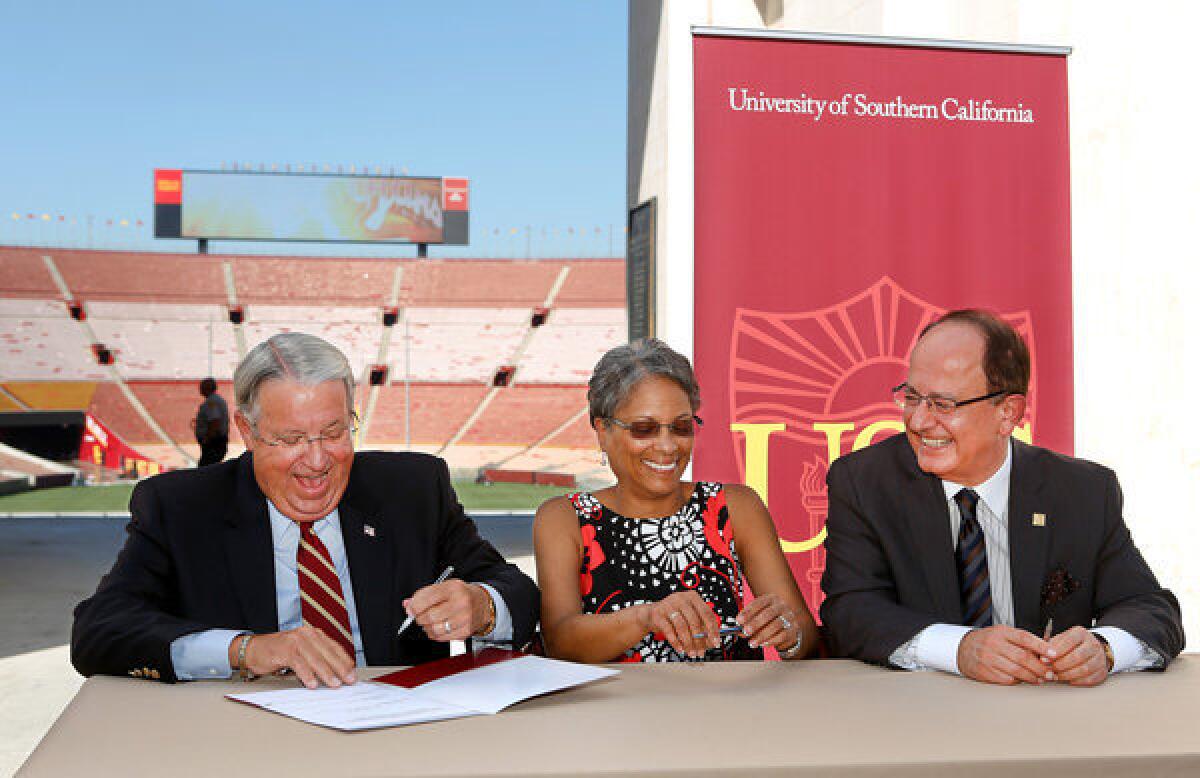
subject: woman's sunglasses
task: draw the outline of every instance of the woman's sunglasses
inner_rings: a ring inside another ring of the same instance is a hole
[[[697,426],[703,423],[700,417],[693,415],[685,417],[678,418],[670,422],[659,422],[651,420],[641,419],[630,422],[625,422],[614,417],[608,417],[608,421],[629,432],[634,439],[642,440],[655,438],[659,435],[662,428],[667,428],[672,436],[683,438],[689,438],[694,437]]]

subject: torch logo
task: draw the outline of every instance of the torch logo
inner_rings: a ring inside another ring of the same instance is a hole
[[[784,549],[811,608],[816,609],[821,601],[820,579],[825,566],[823,543],[828,505],[825,482],[829,464],[847,450],[858,450],[880,438],[904,430],[900,414],[890,399],[890,389],[905,380],[908,356],[923,328],[947,310],[915,297],[886,275],[863,292],[827,308],[801,313],[737,310],[731,332],[729,370],[731,435],[741,477],[769,504]],[[1001,314],[1027,342],[1033,366],[1037,363],[1029,311]],[[1029,442],[1036,417],[1037,369],[1032,370],[1025,421],[1014,436]]]

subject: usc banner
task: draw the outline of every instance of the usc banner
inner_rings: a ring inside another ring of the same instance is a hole
[[[889,390],[905,378],[907,357],[921,328],[947,309],[984,306],[1006,317],[1027,338],[1033,361],[1028,415],[1017,437],[1069,453],[1073,443],[1072,354],[1067,88],[1065,55],[698,34],[694,39],[695,107],[695,362],[704,400],[702,429],[695,455],[696,478],[749,483],[767,501],[797,579],[814,613],[821,602],[827,467],[833,459],[904,429]]]

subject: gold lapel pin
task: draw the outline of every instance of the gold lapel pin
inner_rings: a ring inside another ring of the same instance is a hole
[[[1035,527],[1044,527],[1046,523],[1046,515],[1043,513],[1032,513],[1032,525]]]

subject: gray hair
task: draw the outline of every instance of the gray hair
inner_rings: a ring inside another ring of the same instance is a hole
[[[354,379],[349,363],[341,351],[323,339],[306,333],[290,332],[275,335],[251,349],[235,370],[233,378],[235,398],[238,410],[253,424],[258,420],[258,397],[261,386],[269,381],[288,379],[310,387],[332,380],[341,381],[345,387],[347,412],[353,414]]]
[[[675,382],[686,393],[693,413],[700,407],[699,388],[691,365],[686,358],[656,338],[647,338],[614,348],[603,355],[595,367],[588,385],[588,403],[590,420],[611,418],[639,382],[650,376],[663,376]]]

